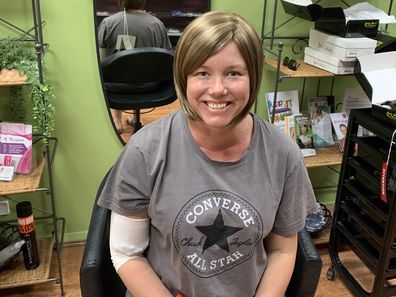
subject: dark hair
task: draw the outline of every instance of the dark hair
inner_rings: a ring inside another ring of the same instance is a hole
[[[126,10],[131,9],[144,9],[146,2],[146,0],[117,0],[119,5],[121,9],[123,9],[125,8]]]

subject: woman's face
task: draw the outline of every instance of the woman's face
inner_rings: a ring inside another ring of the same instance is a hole
[[[343,136],[346,136],[347,128],[344,126],[340,126],[340,130]]]
[[[228,126],[235,117],[241,112],[248,102],[249,98],[250,84],[249,74],[247,70],[246,64],[237,46],[234,42],[229,42],[224,48],[214,55],[210,57],[199,67],[187,77],[187,99],[191,105],[199,115],[203,124],[210,128],[222,128]]]

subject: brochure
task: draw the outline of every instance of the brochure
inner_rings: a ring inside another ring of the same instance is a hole
[[[295,132],[294,123],[294,115],[290,115],[285,117],[285,121],[284,130],[287,135],[295,142],[296,142]]]
[[[295,138],[298,145],[299,146],[303,156],[305,157],[317,155],[314,147],[312,127],[309,117],[305,115],[300,114],[294,116],[294,124]]]
[[[370,100],[366,94],[362,89],[354,88],[346,88],[344,92],[343,107],[343,111],[347,113],[349,115],[351,109],[364,108],[371,108],[372,104]]]
[[[2,122],[0,125],[0,166],[10,166],[14,167],[15,173],[28,174],[32,171],[32,125],[27,125],[20,123],[12,123]]]
[[[285,124],[285,117],[292,115],[299,114],[299,99],[297,90],[290,91],[281,91],[277,93],[276,107],[275,108],[274,124],[280,128],[284,130]],[[268,118],[271,122],[272,117],[274,97],[275,93],[271,92],[265,94],[267,103]]]
[[[308,105],[309,113],[311,121],[313,134],[313,140],[315,148],[324,147],[334,145],[334,142],[332,134],[332,129],[330,117],[330,109],[328,99],[328,97],[312,97],[308,99]]]
[[[337,141],[337,145],[340,151],[343,152],[344,150],[345,143],[347,130],[348,120],[348,114],[345,112],[341,112],[339,113],[331,113],[330,116],[332,124],[333,125]]]

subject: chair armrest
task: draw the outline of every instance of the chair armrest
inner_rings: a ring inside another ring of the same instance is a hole
[[[310,235],[306,229],[304,229],[298,233],[298,244],[296,260],[294,271],[286,293],[286,297],[314,297],[318,284],[322,267],[322,262],[317,250],[313,243]]]

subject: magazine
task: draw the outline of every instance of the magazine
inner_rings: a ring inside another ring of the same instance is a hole
[[[347,130],[348,120],[348,114],[345,112],[341,112],[337,113],[331,113],[330,116],[332,124],[334,129],[337,142],[336,142],[339,149],[342,153],[344,150]]]
[[[276,103],[274,120],[274,124],[283,130],[285,127],[285,117],[299,113],[299,105],[298,90],[293,90],[291,91],[285,91],[277,92],[277,99]],[[275,92],[266,93],[267,108],[268,114],[268,118],[270,121],[272,120],[273,104]]]
[[[331,120],[329,115],[330,113],[330,108],[328,100],[328,97],[312,97],[308,99],[308,105],[309,113],[311,121],[313,133],[313,140],[315,148],[324,147],[334,145],[334,142],[332,133]]]
[[[312,156],[316,155],[315,147],[314,147],[312,127],[309,116],[304,115],[300,114],[294,116],[294,124],[295,138],[298,145],[304,157]]]

